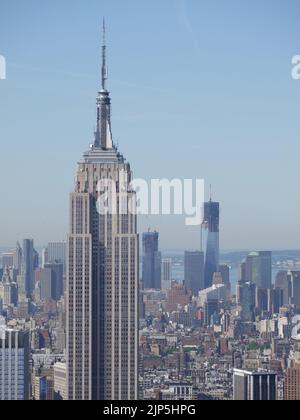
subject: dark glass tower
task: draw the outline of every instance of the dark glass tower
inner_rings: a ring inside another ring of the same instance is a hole
[[[26,239],[23,241],[22,260],[22,276],[23,274],[26,295],[29,299],[31,297],[34,289],[34,271],[38,266],[39,260],[38,254],[34,248],[34,241],[31,239]]]
[[[272,285],[272,252],[266,251],[261,252],[253,252],[248,255],[246,261],[246,281],[256,284],[259,289],[271,289]]]
[[[159,232],[148,232],[143,234],[143,277],[142,277],[144,289],[154,289],[161,290],[161,255],[159,251]]]
[[[203,252],[196,251],[192,252],[186,251],[185,254],[184,269],[184,273],[185,286],[188,292],[192,292],[193,296],[198,296],[199,292],[204,289],[204,256]]]
[[[220,208],[220,204],[211,200],[204,204],[204,220],[202,226],[202,249],[204,253],[204,283],[206,289],[212,286],[213,278],[214,273],[219,271],[219,220]]]

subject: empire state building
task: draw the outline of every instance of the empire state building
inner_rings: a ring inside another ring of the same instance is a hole
[[[132,176],[130,165],[118,151],[113,141],[111,122],[111,101],[109,92],[106,87],[107,77],[105,30],[104,25],[102,53],[102,85],[97,97],[97,122],[94,142],[78,163],[75,184],[75,190],[70,197],[70,223],[68,240],[67,283],[67,388],[69,400],[138,400],[138,291],[139,279],[137,218],[131,207],[136,201],[135,193],[130,187]],[[104,191],[108,197],[108,201],[114,201],[114,211],[106,212],[99,211],[99,200]],[[106,181],[116,186],[114,198],[110,197],[113,193]]]

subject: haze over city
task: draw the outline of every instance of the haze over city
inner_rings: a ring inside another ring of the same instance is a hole
[[[300,199],[298,194],[299,112],[300,83],[291,78],[291,58],[300,51],[298,18],[300,6],[298,0],[261,2],[174,0],[142,2],[136,0],[92,1],[86,3],[70,0],[43,3],[32,0],[24,2],[0,0],[0,52],[7,60],[7,79],[0,82],[0,128],[2,161],[0,166],[1,192],[0,245],[11,246],[19,239],[30,236],[41,246],[51,240],[63,240],[68,230],[68,193],[73,190],[74,170],[82,152],[92,142],[95,120],[95,93],[99,83],[101,22],[104,14],[108,23],[108,42],[109,88],[113,96],[112,118],[114,138],[131,163],[137,178],[205,178],[207,194],[212,183],[213,198],[221,203],[221,249],[299,249],[298,214]],[[162,248],[199,248],[199,230],[186,227],[182,218],[164,217],[140,219],[140,232],[149,226],[160,231]]]

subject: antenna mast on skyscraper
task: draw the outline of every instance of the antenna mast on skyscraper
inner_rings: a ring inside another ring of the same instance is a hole
[[[102,89],[105,90],[106,90],[106,82],[108,78],[108,71],[106,61],[106,29],[105,18],[103,18],[103,32],[102,51]]]

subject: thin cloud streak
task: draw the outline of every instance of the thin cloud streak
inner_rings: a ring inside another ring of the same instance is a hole
[[[199,44],[192,24],[190,19],[186,0],[175,0],[175,8],[178,20],[182,28],[191,36],[194,46],[196,50],[199,50]]]

